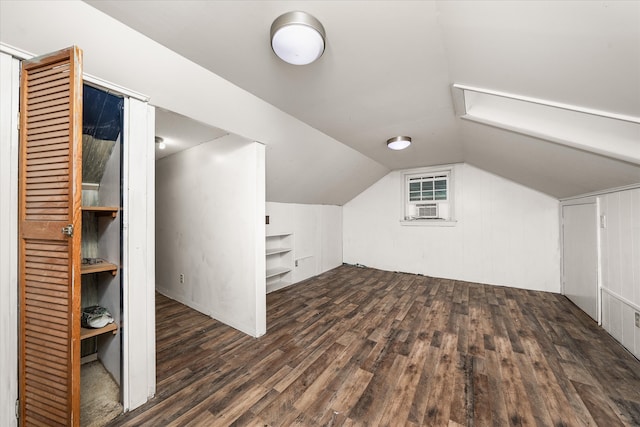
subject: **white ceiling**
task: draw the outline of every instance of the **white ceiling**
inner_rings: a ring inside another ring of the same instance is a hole
[[[167,147],[161,150],[156,143],[155,154],[156,160],[186,149],[219,138],[228,134],[228,133],[222,130],[199,122],[179,114],[159,108],[156,108],[155,126],[156,136],[160,136]]]
[[[459,83],[616,113],[640,117],[640,1],[558,1],[554,2],[512,1],[188,1],[87,1],[89,4],[183,56],[390,169],[465,161],[558,198],[606,188],[640,182],[640,166],[474,123],[464,123],[454,113],[450,84]],[[269,26],[278,15],[291,10],[305,10],[321,20],[327,32],[327,48],[319,61],[307,66],[292,66],[277,59],[269,47]],[[402,153],[387,150],[385,140],[396,135],[410,135],[415,143]]]

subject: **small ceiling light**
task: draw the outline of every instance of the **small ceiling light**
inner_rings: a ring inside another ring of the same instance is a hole
[[[162,137],[156,136],[155,138],[155,142],[160,150],[164,150],[166,148],[166,144],[162,141],[164,141]]]
[[[401,150],[406,148],[410,145],[412,140],[411,137],[405,136],[397,136],[387,140],[387,147],[393,150]]]
[[[313,62],[319,58],[323,53],[325,48],[325,31],[323,25],[314,17],[302,11],[294,11],[283,14],[275,19],[271,27],[271,42],[272,48],[276,55],[284,61],[290,64],[297,65],[305,65]]]

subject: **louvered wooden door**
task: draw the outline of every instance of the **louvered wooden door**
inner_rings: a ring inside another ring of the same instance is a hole
[[[80,351],[80,273],[82,105],[82,52],[77,46],[23,62],[21,77],[19,213],[20,297],[20,417],[21,425],[79,425]],[[74,227],[70,237],[62,230],[70,224]]]

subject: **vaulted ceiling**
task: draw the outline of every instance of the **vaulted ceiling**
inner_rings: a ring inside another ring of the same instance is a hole
[[[638,165],[475,123],[466,123],[457,118],[452,104],[451,83],[460,83],[640,118],[640,3],[623,1],[494,2],[476,1],[201,1],[195,2],[150,1],[89,1],[88,3],[173,50],[390,169],[465,161],[559,198],[640,181]],[[277,59],[269,47],[269,26],[278,15],[291,10],[305,10],[321,20],[327,32],[327,49],[319,61],[307,66],[292,66]],[[385,140],[396,135],[411,135],[414,143],[407,151],[395,152],[386,149]]]
[[[390,170],[463,161],[558,198],[640,182],[640,164],[461,119],[452,99],[452,84],[457,83],[627,116],[640,120],[640,1],[289,1],[86,1],[88,5],[68,2],[58,18],[81,13],[89,21],[83,23],[83,38],[72,37],[77,32],[57,30],[44,40],[32,35],[36,26],[48,25],[46,17],[55,13],[48,3],[1,1],[3,41],[44,53],[68,41],[110,52],[116,48],[105,43],[132,39],[133,33],[118,29],[119,35],[105,33],[98,39],[84,34],[91,28],[116,28],[94,12],[100,11],[280,110],[284,115],[262,108],[269,114],[259,117],[252,113],[256,125],[242,136],[263,141],[267,147],[267,200],[290,202],[343,204]],[[321,20],[327,32],[327,48],[318,62],[305,66],[292,66],[281,61],[270,51],[269,30],[274,18],[290,10],[304,10]],[[240,120],[246,120],[239,103],[222,110],[187,113],[188,104],[165,96],[153,87],[153,79],[167,79],[174,65],[162,51],[136,37],[135,45],[146,49],[137,53],[122,48],[122,66],[145,67],[134,55],[140,54],[156,72],[143,77],[112,68],[103,60],[96,74],[151,95],[151,103],[167,109],[172,104],[202,123],[218,125],[212,115],[237,111]],[[385,141],[395,135],[410,135],[414,142],[409,149],[397,153],[386,148]],[[227,116],[220,126],[226,132],[243,133],[239,124]],[[180,121],[160,110],[158,118],[176,129]],[[17,23],[15,17],[4,11],[33,15],[33,22]],[[174,86],[189,89],[190,83],[175,75]],[[87,68],[96,60],[86,54]],[[267,132],[252,132],[270,126]]]

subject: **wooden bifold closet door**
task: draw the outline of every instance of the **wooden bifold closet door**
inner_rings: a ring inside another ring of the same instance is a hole
[[[64,50],[23,62],[21,74],[20,115],[19,226],[20,346],[20,425],[54,425],[79,426],[80,386],[80,281],[82,142],[82,51],[75,46]]]

